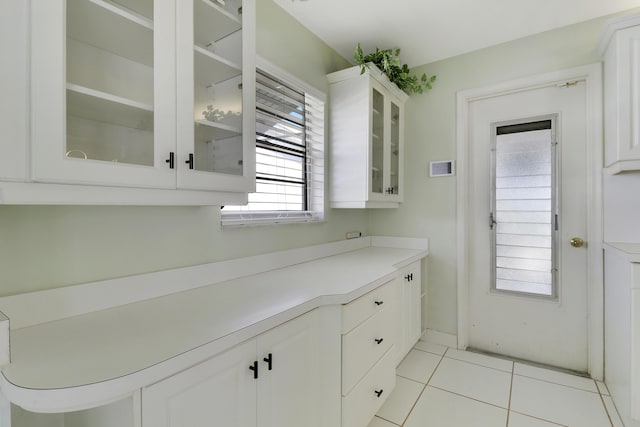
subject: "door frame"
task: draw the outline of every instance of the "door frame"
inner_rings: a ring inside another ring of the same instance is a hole
[[[468,346],[469,330],[469,270],[468,266],[470,242],[469,238],[470,220],[469,181],[470,177],[468,173],[469,131],[468,126],[470,102],[577,81],[586,81],[586,108],[587,184],[588,282],[587,291],[588,307],[587,305],[588,372],[595,379],[603,380],[604,371],[604,306],[602,242],[603,238],[602,153],[603,130],[602,83],[602,67],[601,62],[589,65],[521,78],[498,84],[457,92],[456,97],[456,136],[458,172],[457,186],[457,344],[459,349],[464,349]]]

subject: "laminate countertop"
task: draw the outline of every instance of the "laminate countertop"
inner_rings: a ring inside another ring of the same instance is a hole
[[[79,315],[15,329],[10,331],[11,363],[3,367],[0,379],[0,389],[9,400],[29,410],[47,412],[59,412],[88,407],[128,396],[134,391],[196,364],[259,334],[322,305],[345,304],[396,277],[399,269],[428,255],[427,244],[422,248],[403,248],[396,242],[395,247],[369,246],[268,271]]]

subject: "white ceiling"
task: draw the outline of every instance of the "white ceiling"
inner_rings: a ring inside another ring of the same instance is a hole
[[[351,62],[356,44],[360,42],[365,53],[381,48],[401,48],[401,61],[413,67],[545,31],[640,6],[640,0],[304,0],[273,0],[281,7]]]

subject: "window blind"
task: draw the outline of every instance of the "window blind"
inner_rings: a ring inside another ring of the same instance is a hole
[[[495,229],[494,268],[495,289],[500,290],[550,296],[554,295],[553,280],[553,229],[554,207],[553,174],[554,168],[551,138],[551,122],[543,128],[510,131],[498,128],[495,152],[495,174],[493,207],[496,223]]]
[[[258,70],[256,77],[256,192],[248,195],[249,203],[245,206],[226,206],[223,210],[222,221],[224,225],[240,225],[249,223],[274,222],[316,221],[323,219],[324,197],[324,102],[317,98],[301,90],[296,89],[282,80]]]

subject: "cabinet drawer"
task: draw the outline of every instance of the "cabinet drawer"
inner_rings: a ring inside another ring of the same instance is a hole
[[[385,308],[396,305],[398,301],[398,295],[399,283],[397,278],[389,282],[353,301],[347,304],[343,308],[343,334],[348,332],[368,318]]]
[[[372,316],[342,337],[342,392],[345,396],[366,373],[385,353],[396,342],[396,325],[393,307],[388,306]]]
[[[343,397],[342,425],[346,427],[366,427],[395,387],[396,378],[395,371],[395,349],[392,347],[365,377],[356,386],[347,396]]]

